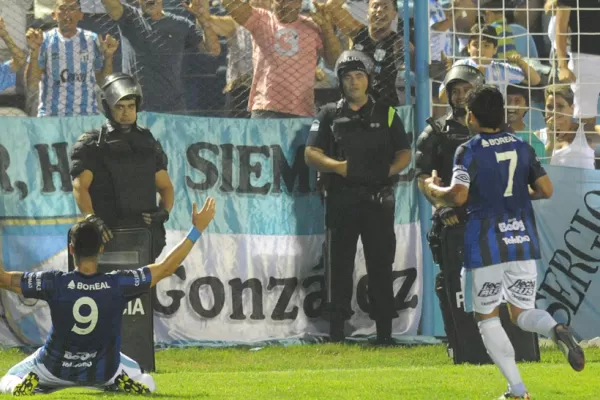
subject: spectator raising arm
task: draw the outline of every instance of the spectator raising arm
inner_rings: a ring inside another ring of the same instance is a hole
[[[569,82],[575,82],[576,80],[575,74],[568,68],[569,57],[567,53],[567,47],[569,35],[569,20],[571,12],[571,8],[566,6],[558,5],[556,16],[556,54],[558,65],[558,76],[560,81]]]
[[[343,8],[344,0],[329,0],[326,4],[327,11],[331,16],[332,21],[335,26],[340,29],[343,35],[353,40],[358,35],[359,31],[365,27],[365,26],[355,19],[350,12]]]
[[[529,86],[537,86],[541,81],[541,77],[538,72],[521,57],[519,54],[508,56],[508,62],[512,64],[516,64],[522,71]]]
[[[196,17],[197,25],[203,32],[204,36],[203,40],[199,45],[199,50],[216,57],[220,54],[221,48],[217,33],[212,25],[212,21],[210,11],[209,0],[192,0],[188,3],[182,3],[183,7]]]
[[[114,21],[118,21],[122,16],[124,11],[123,5],[121,4],[121,0],[102,0],[102,2],[105,8],[107,13]]]
[[[0,17],[0,38],[4,41],[12,56],[11,64],[11,68],[13,72],[20,70],[22,66],[26,64],[26,57],[24,52],[18,47],[16,45],[14,41],[6,29],[5,23],[2,17]]]
[[[314,5],[316,11],[310,13],[311,19],[321,28],[321,38],[323,42],[323,57],[326,63],[329,67],[333,68],[338,58],[342,52],[342,47],[339,39],[335,33],[331,20],[331,15],[324,6],[315,2]]]
[[[248,20],[252,14],[253,9],[248,2],[244,2],[241,0],[223,0],[223,6],[231,16],[235,22],[243,26]]]
[[[113,73],[113,58],[114,54],[118,48],[119,44],[118,40],[107,34],[104,41],[101,36],[98,36],[99,46],[104,58],[104,61],[102,70],[96,72],[96,81],[101,87],[104,78]]]
[[[238,28],[238,24],[235,22],[231,16],[219,16],[211,15],[211,20],[210,22],[212,27],[218,36],[221,36],[229,40],[235,33]]]
[[[39,65],[40,48],[41,48],[43,41],[43,32],[38,29],[31,29],[30,27],[26,34],[27,43],[30,51],[30,58],[26,70],[26,79],[28,88],[33,89],[37,89],[43,73],[43,69]]]

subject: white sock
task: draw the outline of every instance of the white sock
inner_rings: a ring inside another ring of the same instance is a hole
[[[549,338],[554,339],[553,329],[557,324],[557,322],[547,311],[538,309],[529,309],[521,312],[517,319],[517,324],[522,330],[539,334]]]
[[[501,372],[507,380],[512,394],[517,396],[521,396],[525,394],[526,390],[520,375],[515,359],[515,354],[514,349],[498,317],[495,317],[478,322],[479,329],[485,346],[489,355],[493,362],[497,365]]]
[[[22,378],[19,377],[15,375],[5,375],[0,381],[0,393],[8,393],[12,394],[13,390],[14,390],[15,386],[22,382]]]

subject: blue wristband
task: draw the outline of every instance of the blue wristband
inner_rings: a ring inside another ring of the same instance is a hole
[[[187,235],[187,239],[191,240],[194,243],[200,238],[201,234],[201,233],[196,227],[192,227],[188,233]]]

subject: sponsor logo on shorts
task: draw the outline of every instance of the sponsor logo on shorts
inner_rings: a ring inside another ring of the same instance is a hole
[[[485,282],[482,288],[478,294],[478,297],[488,297],[495,296],[499,294],[502,288],[502,286],[501,282],[497,283]]]
[[[519,279],[507,289],[518,295],[525,296],[533,296],[535,292],[535,280],[525,280]],[[517,297],[521,300],[529,301],[529,299],[525,299]]]

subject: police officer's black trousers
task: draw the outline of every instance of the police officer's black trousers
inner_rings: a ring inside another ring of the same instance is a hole
[[[391,321],[397,315],[394,308],[392,266],[395,256],[396,242],[394,222],[395,199],[392,189],[386,189],[382,192],[370,192],[349,189],[328,194],[326,223],[327,227],[326,281],[328,290],[327,297],[327,307],[330,318],[330,337],[332,341],[344,340],[344,322],[352,316],[351,302],[353,293],[353,276],[358,239],[360,237],[363,243],[368,279],[369,317],[377,322],[378,339],[385,339],[391,337]]]

